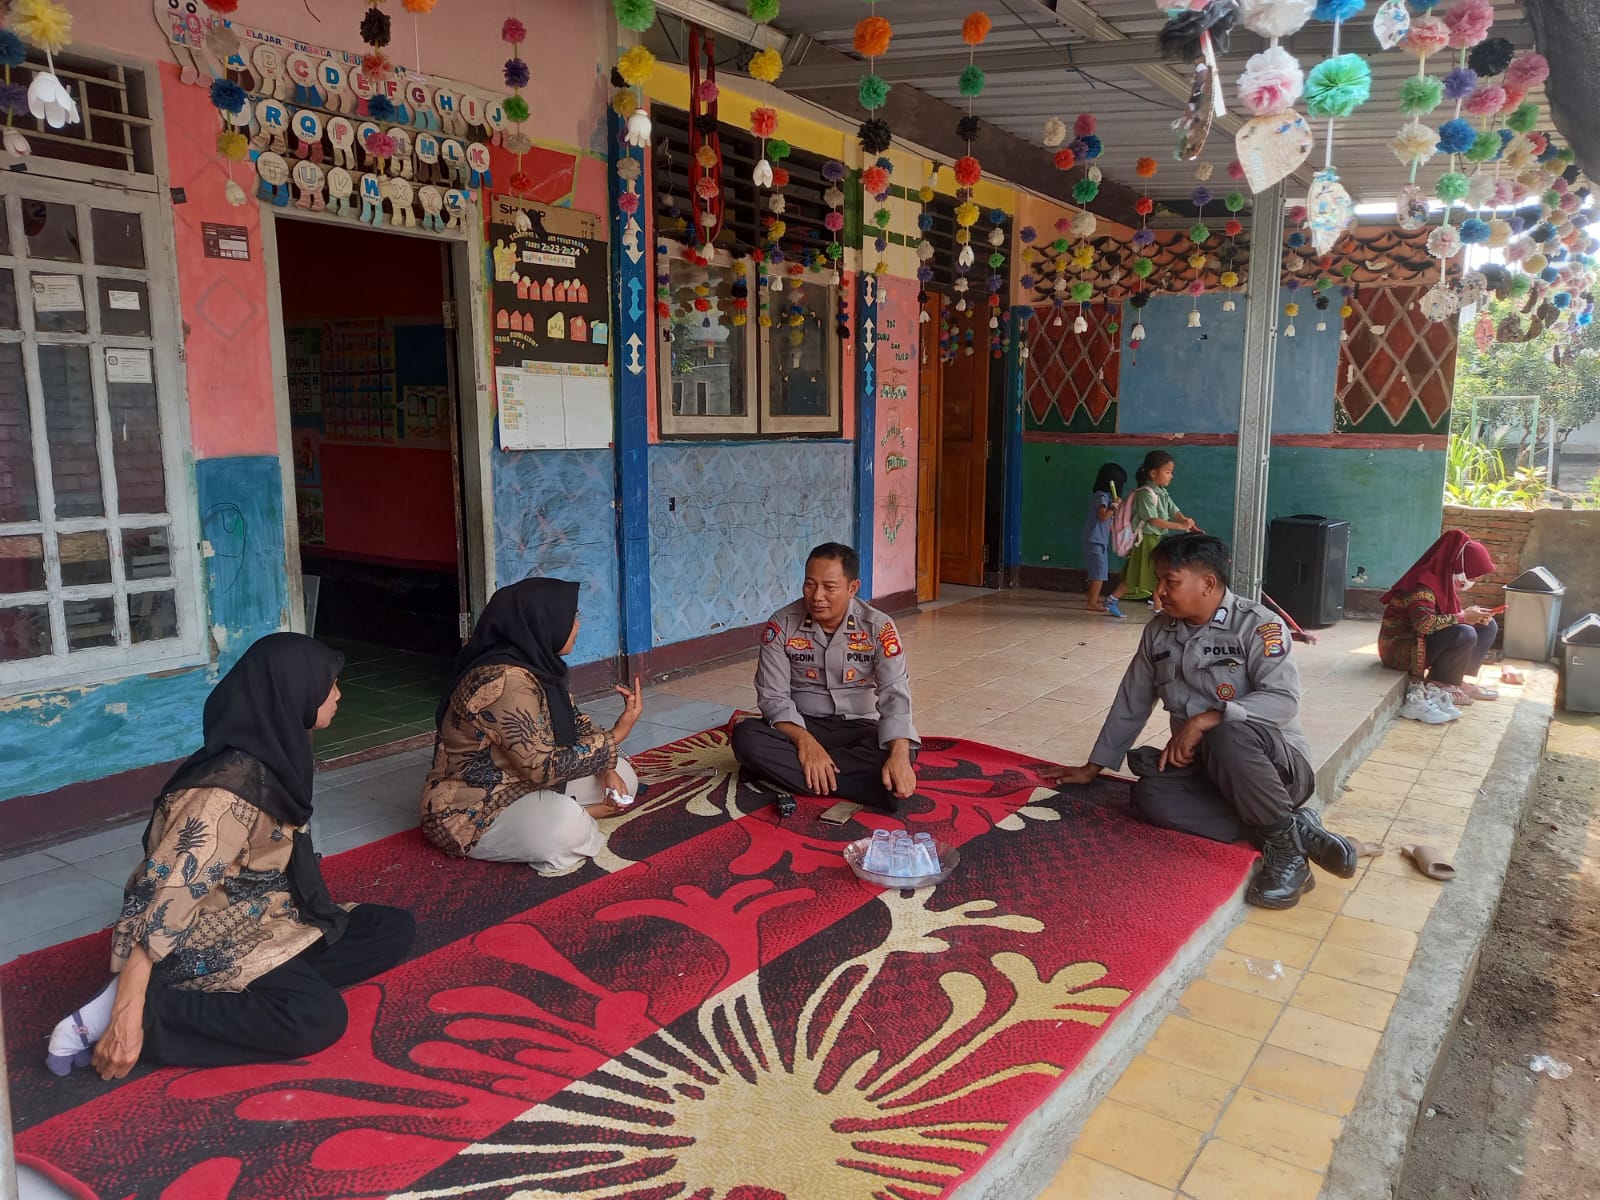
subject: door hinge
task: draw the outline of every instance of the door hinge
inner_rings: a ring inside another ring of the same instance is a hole
[[[458,312],[456,299],[442,300],[442,317],[444,328],[448,330],[455,330],[458,326]]]
[[[458,614],[458,626],[460,639],[464,642],[470,638],[473,626],[472,616],[470,612],[462,612]]]

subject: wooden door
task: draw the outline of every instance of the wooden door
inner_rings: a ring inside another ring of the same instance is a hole
[[[919,603],[937,600],[939,590],[938,489],[942,419],[942,370],[939,357],[938,334],[941,296],[933,292],[922,307],[930,318],[919,326],[918,378],[917,541],[917,599]]]
[[[989,373],[988,330],[976,311],[958,313],[951,309],[949,316],[954,328],[955,359],[942,370],[942,429],[938,481],[940,582],[981,587],[983,581]]]

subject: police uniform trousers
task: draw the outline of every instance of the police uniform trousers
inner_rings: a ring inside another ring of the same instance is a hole
[[[1128,755],[1130,769],[1138,777],[1132,791],[1132,808],[1136,816],[1149,823],[1221,842],[1234,842],[1279,825],[1312,796],[1316,781],[1309,763],[1288,743],[1277,726],[1253,721],[1227,721],[1203,734],[1195,760],[1188,766],[1157,771],[1160,749],[1139,746]]]
[[[879,744],[879,724],[874,720],[805,715],[805,728],[831,756],[837,768],[836,798],[895,812],[897,799],[883,786],[882,773],[890,752]],[[784,734],[764,720],[752,717],[736,724],[731,738],[735,759],[752,775],[776,784],[789,793],[811,795],[796,747]]]

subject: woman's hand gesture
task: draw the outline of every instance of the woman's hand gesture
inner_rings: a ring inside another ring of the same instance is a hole
[[[615,685],[614,690],[624,698],[625,703],[624,710],[611,729],[613,739],[619,743],[626,740],[643,711],[642,684],[640,677],[635,676],[632,688],[622,685]]]

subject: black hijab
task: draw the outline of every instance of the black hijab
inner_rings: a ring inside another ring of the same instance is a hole
[[[276,820],[301,828],[310,820],[315,766],[310,735],[318,712],[345,661],[343,655],[306,636],[288,632],[269,635],[253,643],[213,689],[204,706],[204,746],[181,765],[162,789],[161,798],[179,790],[214,786],[234,793]],[[330,899],[308,831],[302,828],[295,836],[287,872],[291,893],[302,918],[321,928],[329,944],[341,937],[348,915]],[[143,844],[148,854],[151,825],[147,825]]]
[[[436,712],[436,723],[442,728],[455,692],[462,681],[472,670],[492,664],[514,665],[528,670],[542,683],[554,738],[557,745],[566,746],[576,742],[576,725],[568,681],[568,667],[561,654],[578,614],[579,583],[537,576],[501,588],[490,597],[472,635],[455,660],[452,678]]]

